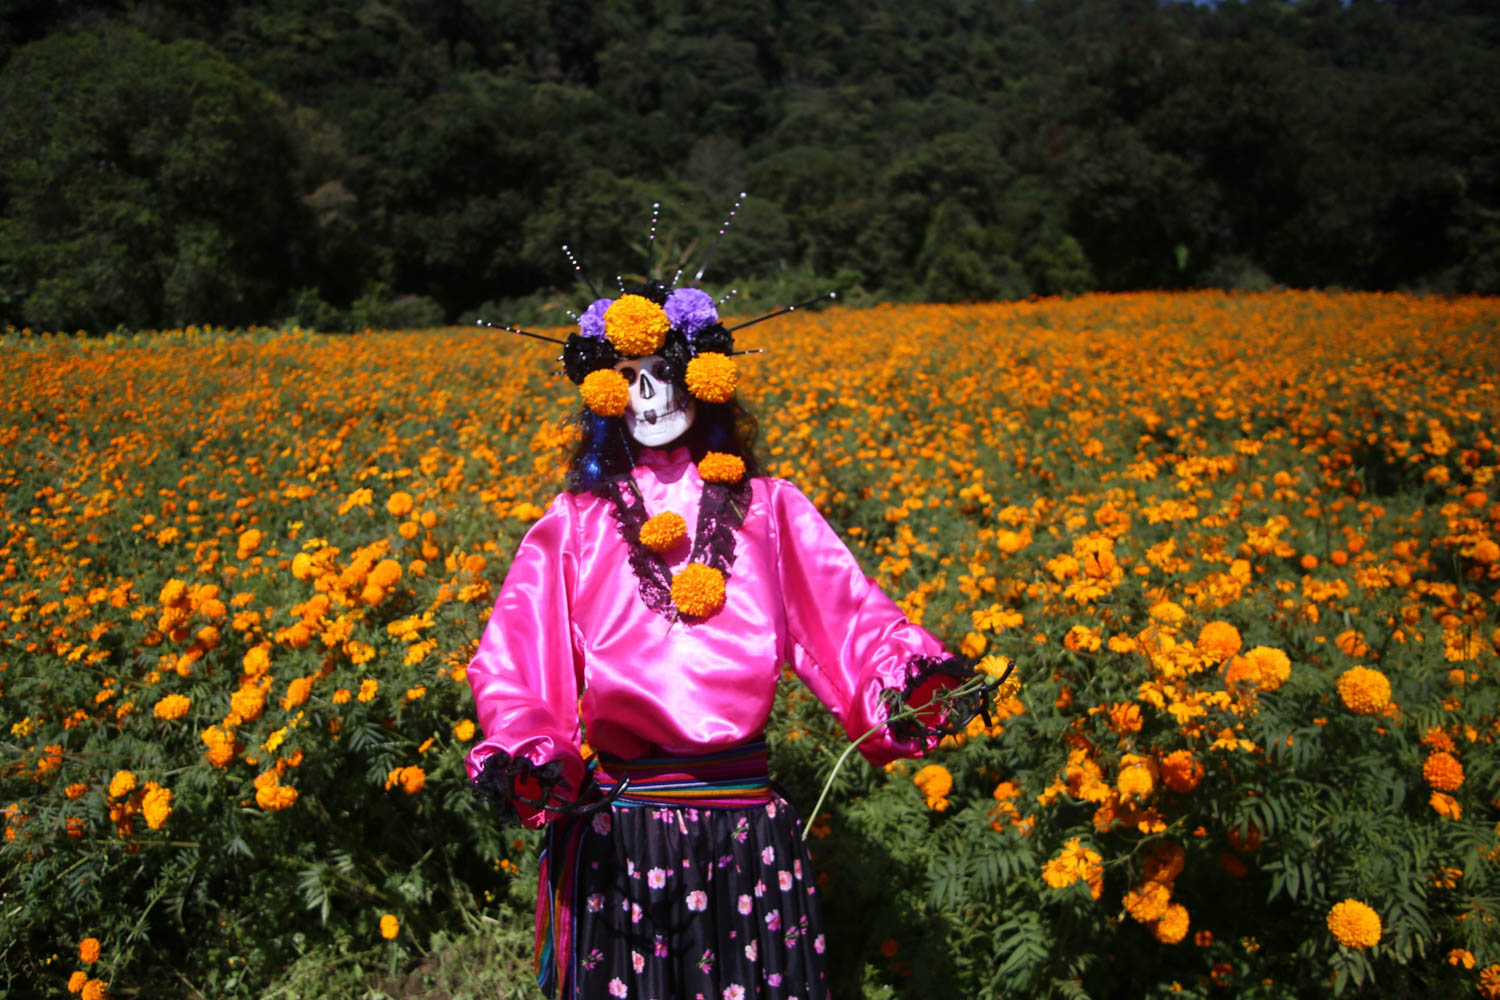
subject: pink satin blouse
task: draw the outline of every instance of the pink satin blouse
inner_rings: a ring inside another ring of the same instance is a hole
[[[471,779],[496,749],[540,763],[560,760],[572,788],[579,789],[584,770],[580,749],[580,717],[593,747],[616,757],[708,753],[758,737],[771,712],[781,664],[789,664],[854,738],[886,718],[880,695],[886,687],[902,688],[911,658],[946,655],[937,639],[908,621],[898,606],[864,575],[851,553],[807,498],[787,480],[758,478],[751,481],[752,499],[737,538],[723,609],[700,622],[670,621],[643,602],[610,501],[590,495],[560,494],[527,534],[518,549],[468,673],[484,738],[465,759]],[[685,447],[668,452],[646,449],[633,474],[649,515],[673,510],[695,526],[703,483]],[[921,744],[896,742],[884,730],[860,746],[873,764],[922,753]],[[690,546],[682,543],[669,562],[674,574],[686,564]],[[522,810],[527,825],[539,826],[547,817]]]

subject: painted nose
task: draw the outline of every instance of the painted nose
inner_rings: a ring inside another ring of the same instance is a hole
[[[654,384],[650,377],[643,370],[639,377],[639,396],[643,399],[653,399],[656,393]]]

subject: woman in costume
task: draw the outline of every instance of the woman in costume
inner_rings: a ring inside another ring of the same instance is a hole
[[[519,546],[468,674],[485,737],[467,756],[474,787],[530,828],[550,824],[538,890],[538,981],[547,996],[823,1000],[829,996],[814,875],[799,833],[802,821],[768,782],[764,733],[783,663],[791,666],[855,739],[880,726],[900,704],[925,705],[933,692],[971,676],[971,662],[949,654],[864,575],[853,556],[807,498],[791,482],[762,476],[751,448],[753,426],[736,401],[732,333],[719,323],[714,300],[700,289],[648,281],[617,298],[595,300],[563,347],[564,370],[582,391],[581,436],[567,484]],[[858,747],[873,765],[921,754],[936,742],[933,730],[910,718],[895,721]],[[583,738],[597,755],[585,763]]]

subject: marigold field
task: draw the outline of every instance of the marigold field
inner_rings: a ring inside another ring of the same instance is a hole
[[[1500,615],[1500,301],[1280,292],[1261,295],[1135,294],[997,305],[888,307],[794,315],[743,334],[740,394],[760,416],[762,460],[805,490],[909,615],[967,652],[1013,659],[1023,687],[928,761],[844,768],[812,826],[838,996],[1500,996]],[[537,837],[498,827],[464,787],[461,755],[477,735],[464,674],[513,548],[556,490],[577,396],[543,344],[474,330],[352,335],[190,329],[127,339],[10,335],[0,356],[0,811],[0,985],[6,997],[526,996]],[[774,777],[809,811],[845,741],[805,690],[788,681],[770,729]]]

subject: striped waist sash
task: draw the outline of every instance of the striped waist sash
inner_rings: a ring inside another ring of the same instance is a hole
[[[628,779],[628,788],[615,799],[616,806],[633,807],[693,806],[703,808],[740,808],[763,805],[771,800],[772,793],[767,766],[767,746],[763,739],[714,753],[689,757],[661,757],[639,758],[627,761],[600,755],[594,775],[601,791],[608,795],[622,779]]]

